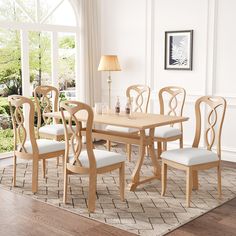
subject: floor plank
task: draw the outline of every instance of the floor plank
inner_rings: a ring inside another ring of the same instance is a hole
[[[230,201],[215,209],[184,225],[166,235],[171,236],[206,236],[204,235],[211,236],[223,236],[221,235],[227,236],[236,235],[236,197]],[[222,165],[225,167],[236,167],[236,163],[232,162],[222,161]]]
[[[130,236],[133,234],[105,224],[83,217],[44,203],[6,190],[0,189],[0,235],[16,236],[14,235],[23,236],[30,235],[51,236],[55,235],[59,236],[86,235],[90,236],[94,235],[101,236],[115,235]]]
[[[234,198],[234,199],[215,209],[196,219],[184,225],[168,234],[166,235],[171,236],[201,236],[205,235],[210,236],[223,236],[221,235],[227,236],[236,235],[236,198]]]

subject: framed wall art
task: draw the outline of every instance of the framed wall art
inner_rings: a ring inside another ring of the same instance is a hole
[[[192,63],[193,41],[193,30],[185,30],[183,31],[169,31],[165,32],[165,69],[170,70],[192,70]]]

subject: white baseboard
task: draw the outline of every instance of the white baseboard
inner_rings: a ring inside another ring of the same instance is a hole
[[[11,152],[0,153],[0,159],[3,159],[8,158],[13,156],[13,151]]]

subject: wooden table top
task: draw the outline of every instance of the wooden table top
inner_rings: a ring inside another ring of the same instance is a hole
[[[132,113],[131,117],[126,116],[124,113],[119,114],[119,115],[113,113],[105,114],[98,114],[94,113],[94,123],[101,124],[103,124],[126,127],[131,128],[135,128],[141,130],[172,124],[186,121],[190,118],[186,117],[174,116],[155,114],[149,113],[144,113],[138,112],[136,113]],[[49,113],[45,113],[44,116],[48,117],[52,117],[58,119],[62,118],[61,117],[61,112],[53,112]],[[87,117],[86,111],[82,111],[77,113],[77,118],[82,121],[86,121]],[[69,117],[66,111],[65,113],[65,117]]]

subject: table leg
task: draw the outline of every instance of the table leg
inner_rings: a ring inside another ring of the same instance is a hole
[[[136,164],[132,177],[132,182],[130,188],[131,191],[134,191],[138,185],[148,182],[155,179],[161,179],[161,168],[158,162],[157,161],[154,150],[154,128],[150,130],[150,135],[148,143],[146,143],[146,140],[145,131],[140,131],[140,139],[139,154],[139,158]],[[147,145],[149,146],[150,154],[154,170],[154,175],[146,178],[142,180],[140,180],[140,172],[143,162],[145,155],[145,146]]]
[[[142,166],[145,155],[145,132],[146,131],[142,130],[140,132],[140,138],[139,153],[139,157],[134,170],[132,176],[132,182],[130,188],[131,191],[134,191],[139,183],[140,175],[141,166]]]
[[[159,179],[161,179],[161,167],[158,161],[157,162],[157,158],[155,154],[154,145],[154,128],[153,128],[151,129],[150,130],[150,135],[149,133],[151,140],[149,146],[150,158],[151,156],[152,163],[154,170],[153,172],[155,176]]]

